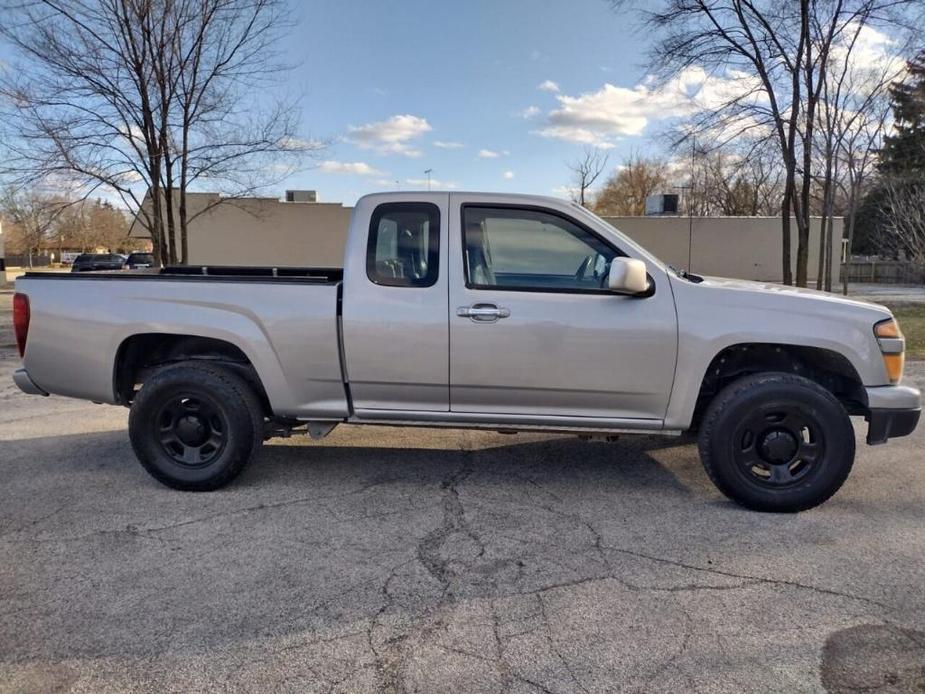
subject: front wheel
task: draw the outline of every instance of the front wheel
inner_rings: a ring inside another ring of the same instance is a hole
[[[833,395],[813,381],[794,374],[771,372],[757,374],[739,379],[722,390],[709,405],[703,419],[699,442],[701,460],[711,479],[724,494],[741,505],[754,510],[778,512],[795,512],[809,509],[826,501],[842,486],[852,467],[855,451],[854,431],[846,411]]]
[[[210,491],[221,487],[235,478],[259,449],[263,439],[264,419],[260,403],[249,384],[229,369],[206,362],[189,361],[162,367],[147,378],[132,405],[129,417],[129,432],[134,451],[144,468],[160,482],[176,489],[194,491]]]

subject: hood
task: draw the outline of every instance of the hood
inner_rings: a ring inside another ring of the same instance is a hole
[[[714,277],[704,277],[702,282],[694,283],[672,275],[672,284],[679,291],[685,293],[689,290],[693,299],[696,295],[707,300],[705,293],[710,293],[709,302],[734,307],[750,308],[761,311],[776,312],[805,317],[817,316],[853,318],[872,323],[892,316],[891,311],[882,305],[817,290],[763,282]]]
[[[736,290],[753,293],[765,293],[779,296],[798,297],[802,299],[825,302],[836,305],[845,305],[862,308],[889,311],[885,307],[868,301],[848,297],[814,289],[764,282],[717,277],[704,277],[701,284],[717,288]]]

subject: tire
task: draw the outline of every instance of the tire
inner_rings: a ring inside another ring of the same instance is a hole
[[[188,361],[162,367],[147,378],[132,405],[129,417],[129,433],[134,452],[142,465],[155,479],[171,488],[188,491],[210,491],[220,488],[235,478],[258,451],[263,441],[264,418],[260,402],[251,386],[242,378],[230,370],[208,362]]]
[[[699,440],[700,457],[708,475],[722,493],[739,504],[752,510],[772,512],[799,512],[819,505],[836,493],[850,473],[855,453],[854,431],[849,417],[839,401],[828,391],[809,379],[790,373],[767,372],[744,377],[730,384],[717,395],[707,408],[702,423]]]

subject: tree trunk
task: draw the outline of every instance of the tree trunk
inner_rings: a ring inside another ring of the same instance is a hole
[[[177,245],[176,222],[174,213],[173,196],[174,192],[173,188],[172,163],[169,156],[165,156],[165,188],[164,192],[166,221],[166,231],[167,235],[170,260],[170,265],[178,264]]]
[[[849,272],[855,223],[856,214],[855,213],[856,200],[857,198],[854,187],[852,184],[849,202],[849,211],[845,260],[842,271],[842,288],[843,294],[847,296],[848,292],[849,278]]]
[[[784,285],[793,285],[791,261],[791,207],[790,198],[792,193],[789,188],[785,190],[782,205],[782,277]]]

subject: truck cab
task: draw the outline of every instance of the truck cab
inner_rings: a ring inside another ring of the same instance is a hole
[[[369,221],[368,228],[353,227],[348,240],[344,277],[343,338],[353,406],[358,417],[381,420],[409,418],[547,426],[550,422],[577,427],[661,429],[669,399],[677,350],[677,319],[665,266],[622,237],[585,219],[581,208],[559,200],[545,200],[543,206],[516,196],[433,193],[370,195],[359,200],[354,218]],[[645,263],[649,286],[644,295],[618,294],[607,287],[609,266],[616,257],[635,258]]]

